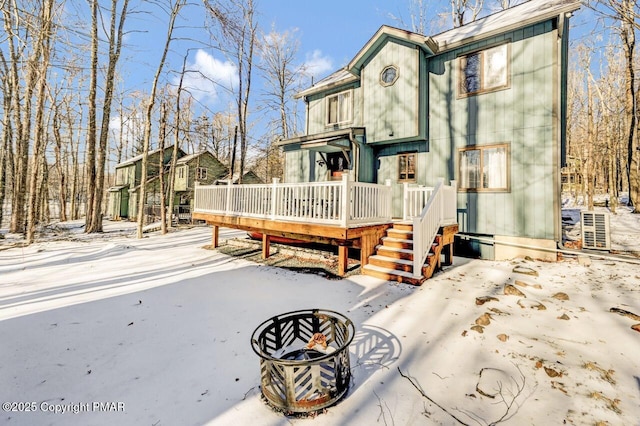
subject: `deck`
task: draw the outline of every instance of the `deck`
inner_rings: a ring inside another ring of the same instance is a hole
[[[315,243],[330,244],[338,247],[338,276],[346,275],[350,248],[359,249],[361,266],[367,265],[394,223],[391,214],[391,186],[349,181],[346,177],[339,181],[292,184],[282,184],[275,180],[272,184],[260,185],[217,185],[196,187],[193,219],[202,220],[213,226],[212,245],[218,247],[219,227],[229,227],[263,234],[262,255],[264,259],[270,256],[271,237],[283,237]],[[446,187],[441,180],[434,188],[405,186],[404,221],[412,224],[411,257],[412,273],[417,281],[424,277],[422,269],[438,233],[443,227],[455,223],[455,182]]]

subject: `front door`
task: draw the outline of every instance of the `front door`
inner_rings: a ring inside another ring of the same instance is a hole
[[[120,190],[120,217],[123,218],[127,218],[128,216],[129,199],[129,195],[128,186],[126,186],[126,187]]]
[[[391,155],[378,155],[378,160],[377,183],[383,185],[388,178],[391,182],[392,190],[392,214],[394,218],[403,218],[403,199],[404,201],[403,187],[404,183],[412,184],[416,183],[416,176],[417,152],[402,152]]]
[[[345,155],[349,155],[344,152],[340,151],[341,152],[331,152],[326,154],[327,160],[327,167],[329,175],[328,178],[330,180],[338,180],[342,179],[342,175],[348,171],[349,165],[347,159]]]

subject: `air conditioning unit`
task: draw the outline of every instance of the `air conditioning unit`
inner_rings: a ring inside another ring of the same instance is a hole
[[[611,245],[609,215],[608,213],[588,211],[581,211],[582,244],[582,248],[602,250],[611,250]]]

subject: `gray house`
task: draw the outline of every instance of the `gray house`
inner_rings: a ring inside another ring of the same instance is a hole
[[[393,217],[402,217],[406,187],[434,185],[438,178],[455,182],[457,189],[457,218],[460,246],[486,258],[503,259],[525,254],[538,258],[556,259],[553,250],[561,239],[560,195],[560,170],[564,164],[566,117],[566,93],[569,19],[580,3],[574,0],[532,0],[520,5],[434,36],[426,36],[386,26],[381,27],[346,66],[298,94],[306,104],[306,135],[281,141],[285,156],[285,182],[314,182],[340,179],[345,173],[354,181],[383,184],[390,180],[393,194]]]

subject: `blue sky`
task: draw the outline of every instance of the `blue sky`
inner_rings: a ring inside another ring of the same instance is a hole
[[[362,1],[326,0],[321,3],[296,0],[257,0],[260,24],[265,33],[273,27],[279,32],[296,29],[300,44],[299,62],[312,62],[315,66],[315,79],[321,78],[346,64],[383,24],[401,26],[391,15],[409,19],[408,0],[401,2],[386,0]],[[140,85],[139,89],[147,91],[159,60],[166,30],[166,17],[152,9],[148,2],[144,7],[152,13],[131,15],[127,26],[132,31],[127,37],[127,49],[123,55],[123,73],[131,85]],[[211,49],[207,49],[195,40],[207,40],[206,30],[202,29],[204,9],[199,1],[183,9],[181,27],[175,30],[176,36],[191,39],[174,42],[166,69],[180,70],[184,54],[189,51],[189,62],[193,67],[198,64],[216,67],[220,78],[226,78],[226,74],[230,71],[221,54]],[[445,10],[442,6],[434,6],[434,15]],[[195,52],[201,47],[209,58]],[[443,4],[439,1],[433,1],[434,5]]]
[[[400,17],[406,22],[410,21],[409,5],[412,0],[326,0],[322,2],[308,2],[300,0],[255,0],[259,14],[258,18],[263,32],[269,32],[273,26],[277,32],[296,30],[299,40],[298,62],[313,65],[315,81],[345,65],[373,35],[382,24],[401,26]],[[184,8],[174,36],[181,39],[174,42],[165,69],[167,76],[165,81],[176,81],[184,56],[188,53],[189,69],[202,71],[209,79],[198,78],[194,72],[190,74],[189,86],[201,88],[200,93],[194,93],[198,99],[211,113],[226,110],[230,99],[219,86],[230,86],[235,76],[235,69],[221,53],[204,45],[209,36],[205,28],[205,11],[199,0]],[[149,13],[135,13],[130,16],[127,27],[130,31],[126,39],[126,49],[123,53],[121,68],[126,90],[148,92],[156,69],[165,40],[167,16],[162,14],[152,2],[135,2],[137,11],[146,9]],[[451,28],[450,19],[448,15],[448,1],[442,0],[431,0],[433,19],[430,36]],[[590,30],[593,24],[587,11],[581,10],[572,20],[574,38]],[[255,103],[260,97],[261,83],[257,77],[254,81],[252,99]],[[216,80],[218,85],[211,83],[211,79]]]

